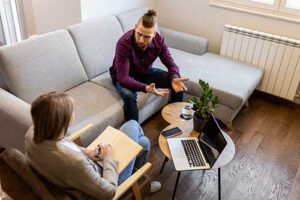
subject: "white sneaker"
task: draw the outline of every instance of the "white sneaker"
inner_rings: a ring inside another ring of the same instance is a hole
[[[151,185],[150,194],[152,194],[158,192],[161,188],[161,183],[158,181],[151,181]]]

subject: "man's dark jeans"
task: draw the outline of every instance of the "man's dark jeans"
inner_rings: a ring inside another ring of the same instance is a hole
[[[152,68],[149,74],[138,77],[137,80],[148,85],[152,83],[155,83],[156,88],[167,88],[171,89],[171,94],[170,103],[177,102],[182,102],[183,100],[183,92],[180,92],[176,93],[173,89],[167,72],[163,70],[156,68]],[[123,105],[125,120],[128,121],[132,119],[137,121],[139,120],[137,104],[137,92],[133,90],[124,87],[117,81],[113,81],[113,83],[124,102],[124,107]]]

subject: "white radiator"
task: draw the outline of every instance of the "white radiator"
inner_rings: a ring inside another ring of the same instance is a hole
[[[264,76],[260,85],[257,89],[286,99],[293,100],[297,90],[300,79],[300,41],[266,33],[261,32],[230,25],[225,25],[225,29],[223,36],[221,50],[220,54],[237,60],[257,66],[264,69]]]

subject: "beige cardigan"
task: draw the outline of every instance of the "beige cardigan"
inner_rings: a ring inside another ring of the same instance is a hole
[[[52,183],[66,190],[75,189],[97,199],[112,199],[116,192],[118,181],[118,163],[111,159],[109,159],[99,162],[103,169],[103,176],[101,176],[101,171],[100,167],[83,153],[83,149],[76,145],[76,144],[65,138],[59,141],[53,141],[47,140],[35,145],[33,141],[33,127],[31,127],[25,135],[25,145],[26,153],[25,155],[31,166],[40,174]]]

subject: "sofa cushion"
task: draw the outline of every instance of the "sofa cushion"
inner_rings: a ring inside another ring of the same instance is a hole
[[[106,72],[102,74],[90,80],[90,81],[103,87],[109,90],[117,93],[117,91],[112,82],[112,79],[109,72]]]
[[[0,70],[6,83],[10,91],[17,96],[29,103],[30,103],[41,94],[56,90],[57,91],[64,91],[69,89],[86,81],[87,81],[87,77],[78,55],[76,48],[72,39],[68,32],[64,30],[61,30],[46,34],[11,45],[5,46],[0,48],[0,59],[2,63]]]
[[[86,138],[83,138],[84,144],[88,144],[92,142],[108,125],[115,126],[119,126],[124,120],[123,112],[122,101],[117,93],[110,91],[105,88],[98,85],[90,82],[86,82],[78,86],[67,91],[66,93],[73,97],[75,106],[74,107],[75,116],[75,120],[73,124],[70,129],[72,133],[88,124],[92,123],[94,127],[90,134],[86,134]]]
[[[136,23],[137,23],[138,19],[144,15],[150,8],[145,7],[145,8],[129,10],[129,11],[121,13],[115,16],[118,18],[118,19],[121,25],[124,32],[126,32],[134,28]],[[156,31],[159,33],[159,28],[158,26]]]
[[[95,78],[91,80],[93,82],[116,93],[118,93],[116,89],[112,83],[112,80],[110,76],[109,72],[106,72]],[[137,95],[137,104],[139,109],[140,109],[144,107],[157,98],[162,98],[148,93],[138,92]]]
[[[73,38],[82,62],[87,74],[90,79],[102,73],[107,71],[112,64],[114,56],[116,44],[119,38],[122,36],[123,32],[121,27],[116,17],[112,16],[103,17],[103,18],[74,25],[69,27],[68,30]]]
[[[176,49],[170,48],[171,55],[180,68],[181,77],[186,77],[191,79],[186,84],[188,88],[188,93],[189,93],[198,97],[201,91],[198,81],[200,79],[207,81],[214,90],[214,94],[219,95],[222,104],[234,109],[240,107],[249,97],[260,81],[263,73],[261,69],[250,65],[241,63],[215,54],[209,53],[200,56],[192,54]],[[158,59],[154,65],[162,69],[163,65]]]

